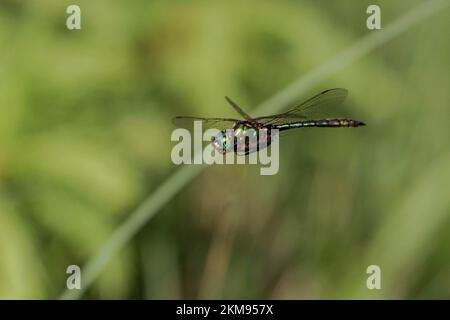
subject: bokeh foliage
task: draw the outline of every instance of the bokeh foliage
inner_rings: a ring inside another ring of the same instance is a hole
[[[222,97],[229,94],[248,110],[368,33],[365,25],[367,1],[222,1],[167,2],[157,1],[0,1],[0,293],[0,298],[56,298],[65,286],[67,265],[83,265],[127,215],[175,169],[170,160],[172,117],[176,115],[235,116]],[[350,90],[349,100],[336,113],[365,121],[369,126],[355,130],[305,130],[281,140],[280,173],[274,176],[260,176],[257,166],[215,166],[207,169],[177,196],[117,255],[84,297],[97,298],[450,298],[450,182],[449,71],[450,45],[448,36],[450,9],[418,25],[317,86],[310,94],[331,87],[344,87]],[[422,1],[380,1],[383,26]],[[76,2],[82,9],[82,31],[68,31],[65,27],[66,7]],[[382,268],[382,291],[369,291],[366,287],[366,267],[375,263]]]

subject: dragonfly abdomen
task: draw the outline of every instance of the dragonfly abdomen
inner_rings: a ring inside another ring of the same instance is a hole
[[[275,127],[281,131],[294,128],[307,127],[353,127],[364,126],[365,123],[356,120],[348,119],[324,119],[320,120],[306,120],[297,122],[278,125]]]

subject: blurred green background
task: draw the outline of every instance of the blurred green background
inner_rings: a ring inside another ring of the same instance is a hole
[[[372,1],[213,1],[58,1],[50,0],[30,1],[0,0],[0,298],[57,298],[65,288],[68,264],[84,265],[142,201],[178,169],[170,160],[173,115],[236,116],[223,98],[227,94],[249,110],[373,31],[366,29],[366,8]],[[425,20],[328,78],[296,99],[296,103],[326,88],[341,87],[350,89],[349,99],[334,113],[364,121],[369,126],[352,130],[307,129],[280,140],[280,172],[274,176],[260,176],[258,166],[213,166],[207,168],[165,205],[125,246],[83,295],[83,299],[242,298],[307,299],[336,298],[450,298],[450,112],[449,43],[450,13],[448,9]],[[376,1],[381,7],[383,29],[422,1]],[[66,7],[78,3],[82,12],[82,31],[66,30]],[[366,267],[372,264],[381,266],[381,290],[366,289]]]

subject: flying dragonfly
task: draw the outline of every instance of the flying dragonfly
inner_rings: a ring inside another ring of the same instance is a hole
[[[207,118],[184,116],[178,116],[173,119],[174,124],[180,127],[192,127],[193,121],[201,121],[203,125],[221,130],[212,140],[212,146],[219,152],[223,154],[233,151],[239,155],[244,155],[255,152],[269,146],[276,136],[271,133],[273,129],[277,129],[280,133],[292,129],[312,127],[325,127],[329,128],[348,127],[355,127],[364,126],[365,123],[357,120],[342,118],[318,118],[314,116],[315,112],[333,106],[338,106],[344,101],[348,94],[348,90],[341,88],[332,88],[324,91],[285,112],[271,115],[256,117],[252,117],[245,112],[233,101],[229,97],[225,97],[226,100],[243,119],[223,118]],[[252,136],[256,137],[256,139],[247,139]]]

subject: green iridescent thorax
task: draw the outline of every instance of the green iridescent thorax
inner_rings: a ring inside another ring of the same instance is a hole
[[[226,130],[222,131],[216,136],[212,142],[213,147],[221,153],[223,154],[230,151],[234,151],[238,154],[246,154],[257,151],[258,149],[263,148],[270,144],[270,136],[267,140],[267,130],[264,130],[263,141],[259,141],[259,137],[258,130],[252,127],[245,123],[240,122],[236,122],[231,129]]]

